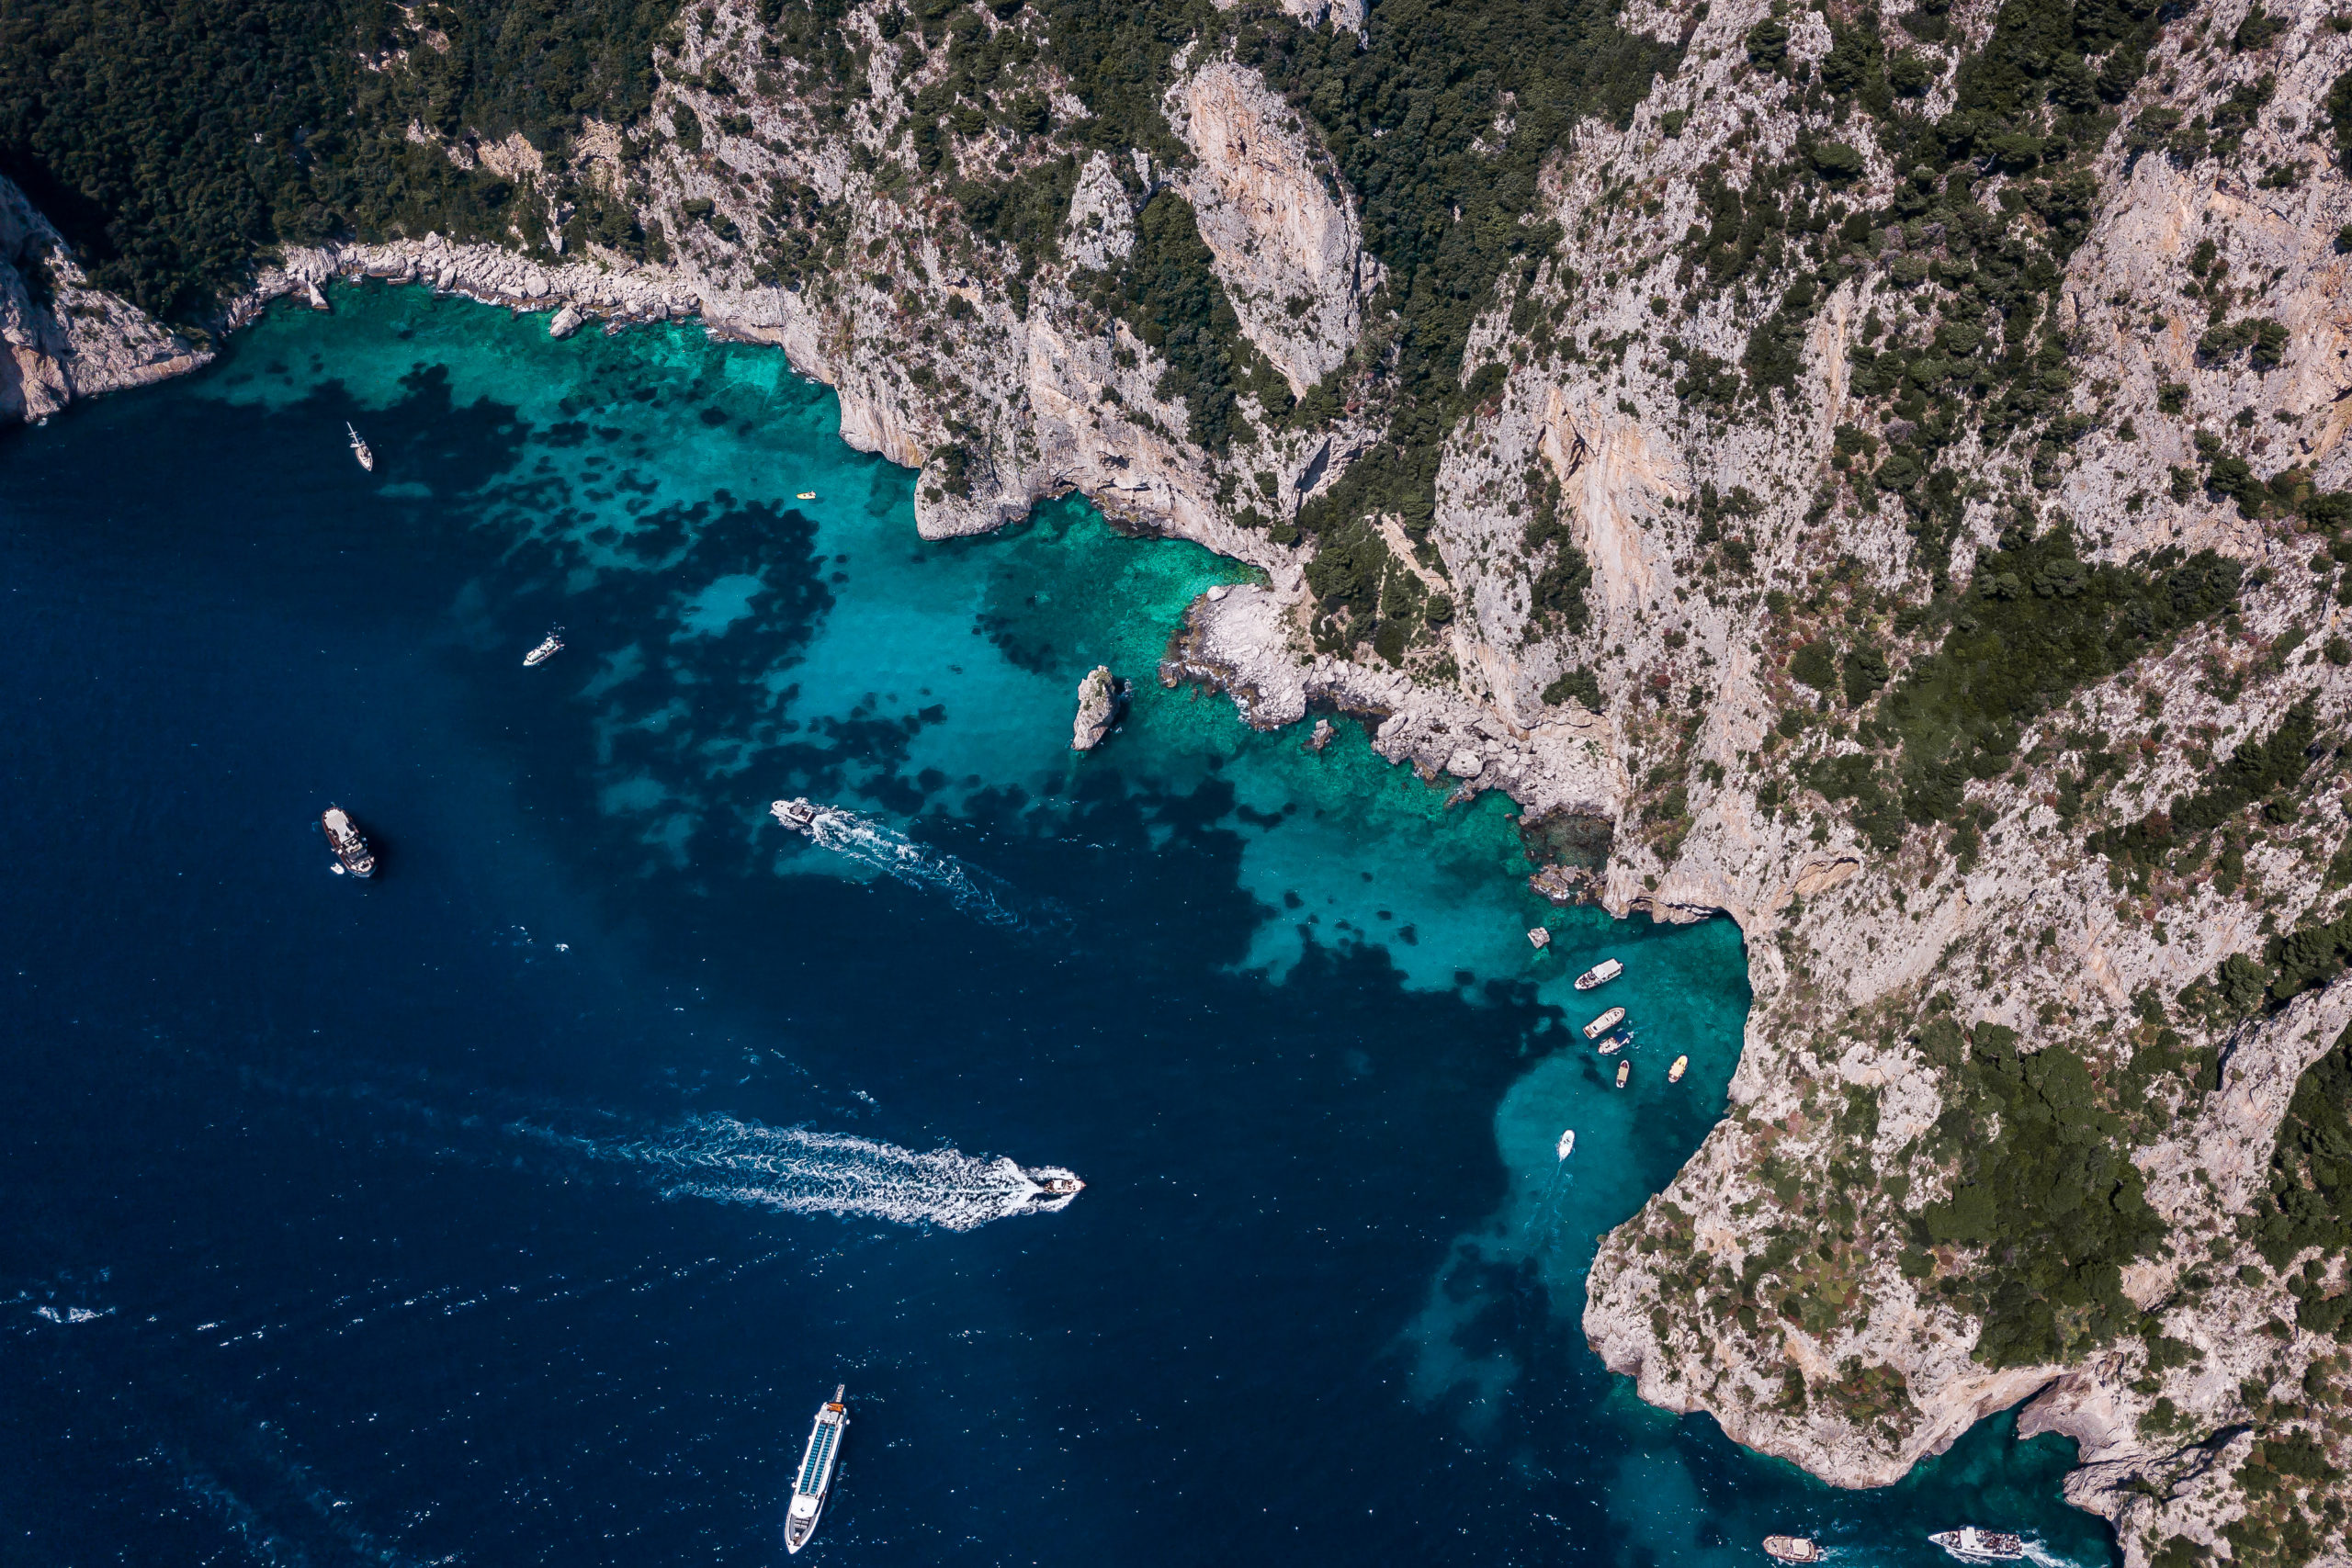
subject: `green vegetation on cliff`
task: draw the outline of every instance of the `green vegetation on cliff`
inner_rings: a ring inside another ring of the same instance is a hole
[[[248,276],[254,252],[276,242],[438,231],[461,237],[545,239],[543,221],[499,175],[459,169],[436,147],[409,140],[409,125],[495,141],[518,131],[542,152],[560,150],[585,115],[624,123],[643,113],[653,94],[652,41],[678,10],[671,0],[432,0],[414,13],[440,45],[404,27],[402,10],[384,0],[0,0],[0,172],[16,180],[84,256],[96,281],[168,320],[198,321]]]

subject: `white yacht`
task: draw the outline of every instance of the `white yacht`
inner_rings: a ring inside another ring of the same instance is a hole
[[[1932,1534],[1928,1538],[1953,1556],[1966,1562],[1998,1562],[2022,1559],[2027,1553],[2022,1538],[2014,1534],[1983,1530],[1969,1526],[1954,1530]]]
[[[544,640],[527,652],[522,662],[526,668],[536,667],[545,662],[566,646],[556,631],[551,631]]]
[[[1624,1020],[1627,1010],[1623,1007],[1612,1007],[1583,1027],[1583,1032],[1588,1040],[1597,1040]]]
[[[1590,990],[1624,974],[1624,966],[1620,961],[1611,958],[1603,961],[1577,976],[1573,984],[1577,990]]]
[[[362,468],[372,473],[375,465],[372,452],[364,439],[357,434],[356,428],[347,422],[346,426],[350,447]]]
[[[800,1467],[786,1517],[785,1541],[788,1554],[797,1554],[813,1536],[833,1478],[838,1454],[839,1439],[846,1425],[845,1385],[838,1385],[833,1399],[820,1407]]]

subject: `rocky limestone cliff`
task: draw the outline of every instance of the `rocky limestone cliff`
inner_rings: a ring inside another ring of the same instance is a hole
[[[550,316],[551,331],[697,316],[711,331],[773,344],[841,390],[843,438],[919,469],[917,525],[932,538],[989,529],[1075,489],[1127,527],[1194,539],[1266,573],[1193,604],[1160,674],[1221,687],[1263,728],[1348,711],[1437,788],[1510,793],[1536,850],[1606,841],[1606,863],[1547,867],[1538,888],[1668,920],[1729,916],[1746,933],[1755,999],[1728,1113],[1668,1190],[1601,1246],[1583,1324],[1595,1349],[1657,1404],[1712,1413],[1734,1438],[1844,1485],[1884,1484],[1996,1409],[2082,1445],[2068,1495],[2113,1520],[2132,1568],[2219,1560],[2346,1563],[2346,1161],[2316,1091],[2350,1021],[2351,714],[2352,342],[2346,304],[2352,39],[2320,6],[1928,3],[1902,10],[1634,0],[1544,69],[1612,61],[1568,131],[1510,161],[1542,111],[1533,83],[1495,91],[1421,166],[1382,165],[1383,139],[1425,135],[1432,105],[1381,87],[1384,12],[1346,5],[1244,6],[1150,62],[1140,101],[1065,73],[1052,8],[967,8],[914,27],[896,6],[852,6],[829,53],[786,46],[747,0],[681,17],[644,122],[582,130],[576,171],[637,214],[648,256],[410,239],[285,250],[230,318],[345,276],[389,276]],[[27,310],[6,294],[18,387],[96,389]],[[1397,195],[1454,158],[1451,197]],[[1410,268],[1380,255],[1418,235],[1433,243]],[[1459,362],[1413,369],[1435,341]]]
[[[54,229],[8,180],[0,176],[0,420],[39,421],[47,418],[74,399],[154,382],[209,363],[211,355],[159,324],[126,301],[93,286]]]

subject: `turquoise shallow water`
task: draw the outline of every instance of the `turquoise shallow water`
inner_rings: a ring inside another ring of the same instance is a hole
[[[1593,1240],[1666,1181],[1720,1112],[1747,1003],[1739,933],[1725,920],[1672,931],[1532,897],[1505,799],[1460,805],[1376,759],[1353,724],[1321,755],[1152,674],[1186,603],[1244,571],[1184,544],[1123,538],[1075,501],[994,538],[925,545],[912,530],[910,475],[840,445],[834,401],[775,354],[676,330],[549,343],[542,324],[408,289],[339,289],[334,317],[273,312],[200,378],[93,406],[0,446],[17,800],[1,837],[28,1085],[8,1120],[12,1326],[0,1500],[40,1560],[767,1560],[808,1410],[844,1378],[857,1412],[822,1550],[870,1562],[1478,1561],[1751,1562],[1764,1532],[1810,1529],[1854,1562],[1930,1562],[1924,1530],[1968,1521],[2027,1528],[2067,1562],[2109,1562],[2101,1529],[2056,1500],[2068,1446],[1987,1427],[1894,1490],[1840,1495],[1635,1401],[1585,1350],[1577,1325]],[[1136,682],[1131,716],[1102,752],[1067,750],[1076,681],[1101,661]],[[338,883],[308,824],[329,797],[360,813],[385,853],[379,883]],[[776,826],[766,803],[799,794],[869,818],[867,848],[831,853]],[[1574,1028],[1605,1004],[1629,1008],[1634,1081],[1620,1092]],[[1059,1213],[1031,1213],[1001,1156],[1079,1169],[1090,1188]],[[1630,972],[1589,999],[1566,977],[1612,953]],[[566,650],[526,672],[521,652],[560,625]],[[363,475],[341,445],[349,419],[379,457]]]

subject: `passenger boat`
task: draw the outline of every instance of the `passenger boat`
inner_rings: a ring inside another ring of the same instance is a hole
[[[1620,1061],[1615,1077],[1615,1087],[1620,1089],[1625,1088],[1630,1076],[1631,1066],[1630,1061]]]
[[[1577,990],[1590,990],[1622,975],[1625,966],[1619,961],[1611,958],[1604,960],[1577,977],[1574,983]]]
[[[1981,1530],[1968,1526],[1956,1530],[1931,1534],[1928,1539],[1956,1558],[1970,1562],[2009,1561],[2022,1559],[2026,1554],[2025,1542],[2016,1534]]]
[[[1811,1563],[1822,1561],[1826,1554],[1818,1543],[1809,1538],[1781,1535],[1766,1537],[1762,1542],[1765,1552],[1776,1561],[1796,1563]]]
[[[345,872],[359,878],[370,877],[376,866],[375,857],[350,815],[338,807],[331,805],[323,813],[321,821],[322,829],[339,863],[334,869],[339,874]]]
[[[524,667],[531,668],[544,663],[565,647],[557,631],[551,631],[545,639],[527,652],[523,660]]]
[[[1689,1058],[1687,1055],[1679,1055],[1670,1066],[1668,1077],[1669,1083],[1679,1083],[1688,1067]]]
[[[346,426],[350,447],[363,469],[371,472],[376,465],[371,450],[364,440],[357,434],[355,427],[347,422]]]
[[[846,1426],[845,1385],[838,1385],[833,1399],[822,1405],[815,1419],[787,1512],[784,1539],[788,1554],[797,1554],[812,1537],[831,1484],[838,1456],[839,1438]]]
[[[1085,1183],[1073,1173],[1057,1168],[1023,1168],[1022,1174],[1037,1186],[1042,1195],[1048,1198],[1073,1196],[1083,1190]]]
[[[1596,1040],[1623,1021],[1627,1013],[1623,1007],[1615,1007],[1607,1010],[1586,1025],[1582,1031],[1589,1040]]]
[[[1576,1134],[1573,1128],[1563,1132],[1557,1145],[1557,1159],[1564,1161],[1571,1156],[1575,1145]]]
[[[1604,1055],[1613,1055],[1625,1048],[1630,1042],[1625,1035],[1613,1035],[1598,1045],[1598,1054]]]

